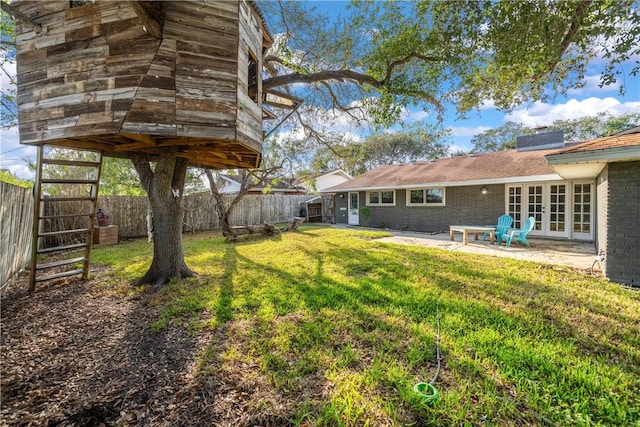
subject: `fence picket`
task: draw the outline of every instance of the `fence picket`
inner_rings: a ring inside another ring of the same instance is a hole
[[[33,217],[33,200],[32,189],[20,187],[0,181],[0,200],[2,200],[0,218],[0,284],[3,289],[10,279],[26,265],[30,258],[31,236]]]

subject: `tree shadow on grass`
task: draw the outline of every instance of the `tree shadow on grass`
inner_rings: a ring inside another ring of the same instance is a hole
[[[505,388],[510,394],[519,377],[530,378],[532,384],[542,382],[556,385],[566,391],[565,396],[557,405],[567,408],[581,405],[572,395],[571,390],[584,390],[582,396],[593,405],[599,404],[591,396],[604,391],[570,366],[574,364],[592,364],[591,355],[605,356],[617,360],[627,360],[618,369],[629,369],[638,356],[612,343],[596,342],[589,337],[590,325],[576,324],[564,317],[565,311],[582,304],[602,312],[602,307],[592,300],[576,301],[575,294],[565,293],[544,274],[544,268],[529,263],[531,270],[541,269],[539,277],[510,276],[508,267],[504,270],[494,268],[481,257],[455,256],[436,251],[410,253],[408,262],[406,250],[395,249],[378,253],[370,249],[341,249],[335,245],[324,251],[307,251],[306,256],[310,261],[308,271],[294,274],[241,256],[240,261],[250,269],[258,269],[278,278],[278,282],[288,284],[286,295],[273,294],[261,300],[276,307],[275,312],[285,313],[296,308],[292,301],[303,301],[302,307],[314,310],[349,310],[355,319],[372,310],[380,310],[391,315],[400,311],[405,319],[417,321],[434,312],[434,301],[439,294],[447,295],[441,302],[443,313],[451,319],[453,325],[444,325],[454,342],[467,342],[470,347],[465,349],[460,343],[451,357],[459,357],[467,351],[487,365],[478,367],[488,379],[499,385],[505,381],[513,383]],[[407,283],[412,279],[404,273],[409,263],[429,266],[423,270],[427,277],[421,284],[428,289],[421,289]],[[545,410],[526,400],[513,401],[511,407],[524,412],[527,405],[532,405],[525,417],[530,422],[535,419],[535,411]],[[341,268],[341,279],[327,273],[329,268]],[[606,415],[594,412],[595,419],[608,420]],[[494,334],[493,342],[486,343],[485,334]],[[577,276],[567,272],[567,280],[574,280]],[[522,264],[514,262],[515,270],[523,269]],[[536,307],[530,305],[538,299]],[[497,407],[498,412],[506,409]]]

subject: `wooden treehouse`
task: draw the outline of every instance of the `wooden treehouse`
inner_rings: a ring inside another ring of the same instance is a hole
[[[218,168],[258,166],[261,154],[263,117],[261,83],[262,55],[272,42],[258,9],[248,1],[44,1],[32,1],[14,1],[12,5],[39,26],[40,30],[19,20],[16,27],[19,124],[21,142],[25,144],[47,144],[72,148],[99,150],[106,155],[127,157],[134,152],[156,154],[161,146],[178,146],[181,157],[187,158],[193,165]]]
[[[164,147],[177,147],[179,156],[187,159],[191,165],[212,168],[250,168],[260,165],[263,136],[262,118],[276,118],[273,113],[263,108],[263,103],[281,107],[294,107],[297,100],[278,94],[263,94],[261,84],[262,57],[272,41],[260,11],[252,1],[181,0],[177,1],[37,1],[15,0],[10,5],[16,18],[16,34],[19,128],[21,143],[41,146],[46,145],[99,152],[100,156],[131,157],[133,153],[144,153],[153,158]],[[94,177],[78,180],[92,185],[88,197],[93,199],[91,222],[95,221],[98,171]],[[36,193],[41,197],[42,163],[57,164],[41,155]],[[36,214],[34,237],[36,249],[43,218]],[[88,230],[86,242],[88,259],[92,233]],[[88,263],[82,274],[87,275]]]

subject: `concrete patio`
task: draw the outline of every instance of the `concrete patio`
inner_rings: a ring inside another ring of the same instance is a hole
[[[362,229],[373,231],[384,231],[393,235],[376,240],[382,242],[429,247],[433,247],[445,250],[456,251],[494,256],[507,257],[524,260],[567,266],[583,270],[590,270],[596,255],[595,243],[591,242],[580,242],[574,241],[528,238],[532,248],[520,246],[513,244],[508,248],[503,244],[499,246],[483,240],[481,234],[478,241],[470,236],[468,245],[463,244],[461,234],[457,233],[454,242],[450,240],[449,232],[441,232],[436,234],[379,229],[336,224],[335,227],[343,228]]]

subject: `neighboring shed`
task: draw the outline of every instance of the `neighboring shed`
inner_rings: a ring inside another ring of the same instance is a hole
[[[310,223],[318,223],[323,222],[322,207],[322,200],[321,196],[317,196],[304,202],[306,209],[306,221]]]
[[[36,145],[43,143],[72,148],[100,150],[110,156],[129,157],[136,151],[156,155],[162,146],[179,146],[179,155],[195,165],[215,168],[236,167],[256,167],[260,163],[262,139],[263,97],[261,89],[262,54],[272,41],[257,8],[248,1],[26,1],[18,0],[10,5],[41,26],[40,32],[18,20],[16,25],[19,128],[22,143]]]
[[[328,222],[335,223],[335,198],[333,194],[322,195],[316,196],[304,202],[304,216],[306,216],[306,221],[312,223]]]

